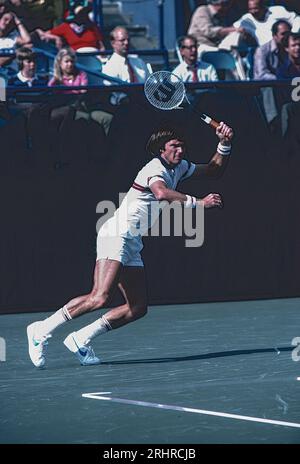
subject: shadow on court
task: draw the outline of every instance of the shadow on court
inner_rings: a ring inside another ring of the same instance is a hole
[[[163,358],[143,359],[132,360],[124,361],[106,362],[102,362],[102,365],[132,364],[157,363],[165,363],[185,361],[204,359],[210,359],[220,357],[233,356],[246,354],[265,353],[275,353],[280,354],[281,351],[292,351],[295,347],[280,347],[278,348],[255,349],[245,350],[236,350],[221,352],[210,353],[203,355],[198,355],[178,357]]]
[[[299,389],[300,364],[292,360],[292,340],[300,335],[298,311],[300,299],[272,300],[151,307],[146,318],[118,330],[110,332],[94,340],[93,348],[103,362],[99,366],[82,367],[62,343],[67,334],[99,317],[99,311],[67,323],[55,332],[49,342],[46,369],[38,370],[32,366],[27,353],[26,326],[33,321],[46,317],[46,313],[5,315],[0,316],[0,336],[6,340],[6,362],[0,362],[0,443],[88,443],[107,444],[122,443],[198,444],[205,443],[300,443],[300,414]],[[94,398],[81,396],[94,392],[109,392]]]

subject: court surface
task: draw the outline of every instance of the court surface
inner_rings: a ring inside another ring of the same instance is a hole
[[[300,299],[271,300],[167,306],[152,306],[145,318],[120,329],[98,337],[93,342],[94,351],[104,362],[99,366],[81,367],[77,360],[61,343],[67,334],[101,316],[98,311],[70,322],[59,328],[49,341],[46,369],[40,370],[33,367],[27,353],[26,325],[34,321],[46,317],[48,313],[0,315],[0,336],[6,340],[6,361],[0,363],[0,443],[49,443],[146,444],[259,443],[300,443],[300,376],[300,363],[292,360],[292,340],[300,335],[299,311]]]

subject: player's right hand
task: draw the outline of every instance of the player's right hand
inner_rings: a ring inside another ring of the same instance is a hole
[[[210,193],[205,197],[197,201],[201,203],[204,208],[208,208],[217,207],[222,208],[223,206],[222,199],[220,195],[221,194],[214,193]]]

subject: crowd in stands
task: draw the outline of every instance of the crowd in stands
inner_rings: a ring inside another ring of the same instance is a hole
[[[296,55],[289,52],[289,41],[286,36],[292,32],[291,43],[298,40],[300,29],[300,12],[296,2],[287,0],[206,0],[196,2],[197,6],[191,17],[185,36],[178,39],[177,47],[180,64],[176,69],[185,80],[199,81],[216,80],[216,73],[200,61],[203,53],[224,50],[233,55],[235,60],[242,59],[239,63],[244,69],[246,79],[268,79],[271,73],[276,78],[293,76],[298,68]],[[105,51],[103,33],[93,19],[92,0],[0,0],[0,50],[15,49],[22,46],[33,47],[50,50],[54,53],[68,46],[77,53],[84,52],[103,52],[99,57],[99,71],[104,63],[103,71],[108,75],[126,82],[144,82],[151,70],[138,56],[128,55],[130,46],[128,33],[124,27],[115,28],[110,37],[113,53],[111,57],[103,56]],[[0,56],[0,74],[8,77],[17,73],[16,63],[11,56]],[[190,60],[194,63],[196,52],[199,71],[197,77],[188,72],[187,66],[191,66]],[[265,69],[270,65],[270,73]],[[197,48],[195,53],[194,45],[195,40]],[[285,65],[285,70],[278,70]],[[204,68],[211,71],[204,73]],[[288,66],[292,59],[292,67]]]
[[[152,72],[151,65],[145,62],[137,55],[129,54],[130,46],[130,38],[127,29],[122,26],[115,27],[110,34],[111,47],[113,52],[111,56],[105,56],[104,38],[102,32],[94,21],[91,0],[50,1],[46,0],[0,0],[0,52],[8,49],[14,50],[15,54],[0,57],[0,76],[5,77],[10,85],[16,87],[65,86],[70,87],[87,86],[89,82],[88,73],[77,67],[76,61],[82,52],[103,52],[95,58],[99,63],[98,70],[108,77],[99,79],[99,84],[107,85],[116,84],[110,78],[118,79],[120,83],[143,83]],[[300,9],[298,3],[291,1],[243,0],[208,0],[199,2],[192,15],[185,35],[177,39],[178,64],[173,70],[183,81],[192,83],[214,81],[220,79],[247,79],[264,80],[287,79],[300,76]],[[108,132],[113,113],[119,105],[126,103],[127,94],[115,91],[107,102],[105,98],[92,101],[88,110],[81,105],[76,111],[77,116],[91,118],[104,127],[104,132]],[[45,69],[41,74],[38,68],[39,59],[35,49],[50,50],[56,57],[50,75],[45,75]],[[222,66],[218,66],[216,59],[209,61],[207,52],[226,53],[235,63],[236,69],[222,73]],[[85,90],[71,89],[65,91],[65,95],[83,95]],[[268,94],[268,108],[263,108],[270,112],[270,99]],[[264,100],[268,91],[265,91]]]

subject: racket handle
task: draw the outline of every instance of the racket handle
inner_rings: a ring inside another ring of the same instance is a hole
[[[216,129],[219,125],[219,122],[216,121],[211,118],[207,115],[206,114],[202,114],[201,117],[202,120],[207,124]]]

